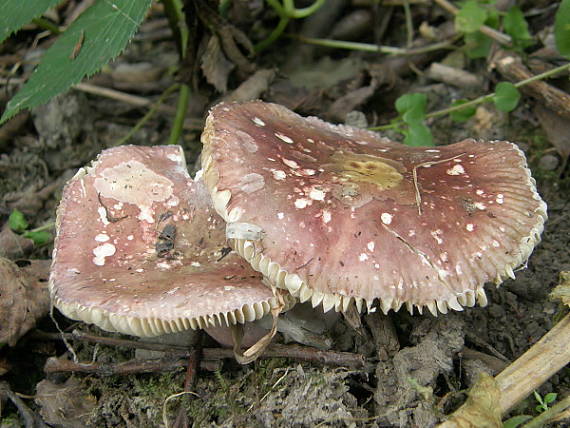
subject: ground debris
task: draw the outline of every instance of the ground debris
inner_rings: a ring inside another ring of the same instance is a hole
[[[46,286],[50,264],[49,260],[39,261],[21,261],[17,264],[5,258],[0,258],[0,344],[7,343],[11,346],[15,345],[19,338],[35,325],[37,320],[48,314],[50,303],[49,294]]]

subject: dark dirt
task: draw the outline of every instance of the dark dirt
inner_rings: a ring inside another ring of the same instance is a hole
[[[527,155],[540,192],[548,204],[549,219],[541,241],[523,270],[516,272],[516,280],[507,280],[499,287],[487,285],[488,305],[437,317],[410,315],[404,310],[384,316],[376,313],[363,316],[363,325],[355,330],[341,317],[328,331],[334,350],[363,353],[369,364],[362,370],[326,367],[279,358],[259,361],[245,367],[228,360],[213,371],[200,371],[191,395],[164,400],[182,390],[184,372],[105,377],[86,375],[45,377],[41,369],[46,358],[64,354],[63,344],[24,337],[14,348],[0,347],[0,373],[14,391],[23,393],[28,405],[50,423],[58,426],[137,427],[161,426],[166,418],[172,424],[180,405],[185,407],[192,426],[246,427],[263,426],[286,427],[431,427],[464,402],[466,389],[473,384],[479,370],[494,374],[523,353],[551,328],[564,309],[547,298],[561,271],[570,271],[570,173],[540,127],[533,98],[525,98],[512,114],[499,113],[490,105],[480,106],[476,117],[464,124],[456,124],[447,117],[430,123],[436,143],[445,144],[469,137],[516,141]],[[116,145],[147,111],[122,102],[72,90],[31,113],[16,130],[0,141],[0,218],[3,223],[14,209],[22,211],[33,228],[53,220],[63,185],[77,170],[104,149]],[[277,43],[256,60],[258,67],[279,70],[252,90],[255,97],[284,104],[303,114],[316,115],[329,120],[344,121],[347,113],[368,124],[384,123],[394,115],[393,101],[405,92],[424,92],[430,97],[429,111],[448,106],[453,99],[483,95],[486,89],[462,89],[411,73],[413,69],[424,69],[431,62],[443,59],[444,53],[425,55],[411,68],[398,59],[383,61],[378,56],[306,46],[286,40]],[[176,79],[169,70],[177,63],[175,45],[166,37],[157,37],[153,23],[162,18],[156,10],[125,54],[90,82],[155,99]],[[222,98],[206,80],[227,87],[230,96],[244,78],[227,70],[221,75],[202,77],[199,88],[192,94],[186,126],[180,142],[186,151],[190,171],[196,170],[201,124],[208,107]],[[131,137],[129,144],[151,145],[166,143],[174,114],[159,112]],[[117,362],[133,358],[134,351],[74,342],[80,361]],[[557,392],[561,398],[570,394],[570,371],[566,367],[542,386],[538,393]],[[49,259],[52,245],[20,248],[9,254],[9,258]],[[398,8],[382,43],[402,45],[403,14]],[[481,77],[489,87],[500,77],[486,70],[484,60],[467,63],[464,68]],[[1,408],[1,427],[21,426],[14,407]],[[513,410],[511,414],[536,414],[534,398],[530,397]],[[1,54],[24,52],[25,41],[23,36],[0,49]],[[418,18],[441,20],[449,17],[420,9]],[[37,327],[47,331],[56,331],[51,319],[43,319]],[[56,316],[63,329],[86,328]],[[246,28],[252,20],[236,14],[235,22]],[[174,108],[177,100],[173,95],[163,103]],[[11,95],[16,88],[8,85],[1,90]],[[302,30],[303,24],[295,23],[290,30]],[[536,27],[549,25],[536,18]],[[331,2],[330,13],[334,13],[336,2]],[[91,332],[106,334],[91,327]]]

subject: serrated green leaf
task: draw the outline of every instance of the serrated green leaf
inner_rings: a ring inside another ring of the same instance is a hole
[[[533,39],[528,29],[528,25],[522,12],[518,6],[513,6],[508,11],[503,21],[505,32],[512,37],[514,47],[522,50],[534,43]]]
[[[517,415],[503,422],[503,427],[501,428],[516,428],[520,426],[522,424],[532,419],[532,416],[528,415]]]
[[[434,146],[433,137],[430,130],[422,121],[418,123],[414,123],[410,125],[408,130],[405,135],[404,143],[409,146],[415,146],[413,147],[424,146]]]
[[[520,99],[520,93],[516,87],[512,83],[508,82],[500,82],[495,89],[495,95],[493,98],[494,103],[498,110],[505,112],[510,112],[516,108]]]
[[[51,233],[47,231],[43,230],[44,231],[29,231],[25,232],[22,236],[26,238],[31,239],[34,243],[35,245],[39,246],[44,245],[52,241],[53,238]]]
[[[31,108],[44,103],[54,96],[68,89],[83,78],[93,74],[122,51],[137,29],[150,5],[152,0],[98,0],[88,9],[65,31],[45,54],[40,64],[23,87],[9,102],[0,122],[7,120],[22,109]]]
[[[456,111],[450,112],[450,116],[453,121],[460,123],[465,122],[471,118],[476,112],[476,106],[469,106]],[[469,101],[461,99],[453,102],[451,106],[458,106],[464,104]]]
[[[465,33],[471,33],[477,31],[484,24],[488,16],[487,10],[479,5],[477,1],[473,0],[467,0],[460,9],[455,18],[455,26],[458,31]]]
[[[554,32],[556,45],[559,53],[563,56],[570,57],[570,0],[562,0],[555,16]]]
[[[22,212],[18,210],[13,210],[10,215],[8,219],[8,224],[11,229],[15,232],[20,233],[24,231],[28,228],[28,224]]]
[[[35,18],[40,17],[45,11],[61,2],[63,0],[35,0],[31,1],[13,0],[2,0],[2,5],[0,8],[0,44],[12,34],[20,29]]]

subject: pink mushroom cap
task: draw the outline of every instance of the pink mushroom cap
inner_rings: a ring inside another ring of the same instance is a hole
[[[211,109],[202,138],[204,145],[202,159],[205,181],[218,212],[228,223],[227,235],[236,251],[278,287],[287,289],[292,295],[326,309],[345,310],[353,300],[359,309],[365,304],[370,309],[376,298],[384,312],[406,305],[410,311],[427,307],[433,314],[487,302],[483,285],[490,280],[498,284],[506,277],[514,277],[514,269],[525,263],[540,238],[546,216],[546,206],[538,194],[523,153],[511,142],[465,140],[455,144],[433,147],[408,147],[364,130],[324,122],[316,118],[304,118],[281,106],[257,101],[241,104],[221,104]]]
[[[257,319],[268,313],[276,302],[270,289],[261,283],[262,277],[228,247],[225,238],[225,224],[212,208],[210,196],[200,180],[192,181],[187,172],[182,149],[177,146],[139,147],[124,146],[104,151],[92,165],[81,169],[65,187],[57,218],[57,233],[49,286],[54,304],[64,314],[70,318],[95,324],[103,329],[141,336],[153,336],[182,330],[234,324]]]

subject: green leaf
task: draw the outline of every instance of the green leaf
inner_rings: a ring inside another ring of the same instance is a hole
[[[550,392],[552,393],[547,393],[544,397],[544,402],[548,404],[549,404],[555,401],[557,397],[557,393],[554,393]]]
[[[420,122],[424,119],[427,105],[427,97],[425,94],[415,93],[410,93],[399,97],[396,101],[395,105],[396,109],[406,123]]]
[[[43,230],[44,231],[29,231],[25,232],[22,236],[26,238],[31,239],[34,243],[35,245],[39,246],[44,245],[52,241],[53,238],[51,233],[47,231]]]
[[[505,32],[512,37],[515,48],[522,50],[534,43],[533,39],[528,29],[528,25],[522,12],[518,6],[513,6],[508,11],[503,21]]]
[[[434,146],[433,137],[430,130],[422,121],[418,123],[410,124],[409,129],[405,134],[404,143],[409,146],[415,146],[413,147],[424,146]]]
[[[13,210],[8,219],[8,224],[11,229],[15,232],[20,233],[24,231],[28,228],[28,224],[25,218],[23,213],[18,210]]]
[[[520,93],[516,87],[512,83],[508,82],[500,82],[495,89],[495,95],[493,98],[495,105],[498,110],[505,112],[510,112],[516,108],[520,99]]]
[[[476,106],[470,106],[464,108],[460,110],[454,111],[450,113],[450,116],[453,121],[460,123],[465,122],[471,118],[476,112]],[[468,100],[461,99],[453,102],[451,106],[457,106],[462,105],[468,102]]]
[[[503,422],[503,427],[501,428],[516,428],[520,426],[522,424],[532,419],[532,416],[528,415],[517,415]]]
[[[13,0],[2,0],[0,19],[0,43],[4,41],[5,39],[35,18],[40,17],[45,11],[61,2],[63,0],[35,0],[31,1]]]
[[[455,18],[455,26],[458,31],[465,33],[471,33],[477,31],[484,24],[488,16],[487,10],[479,5],[477,1],[473,0],[467,0],[460,9]]]
[[[555,16],[554,31],[556,46],[561,56],[570,57],[570,0],[562,0]]]
[[[489,54],[490,50],[493,40],[489,37],[478,31],[477,32],[465,34],[464,39],[466,44],[465,47],[465,52],[468,57],[472,59],[485,58]]]
[[[22,109],[31,108],[44,103],[54,96],[66,90],[83,78],[93,74],[122,51],[137,29],[150,5],[152,0],[97,0],[94,4],[82,14],[46,52],[41,63],[21,90],[9,102],[0,122],[7,120]]]

